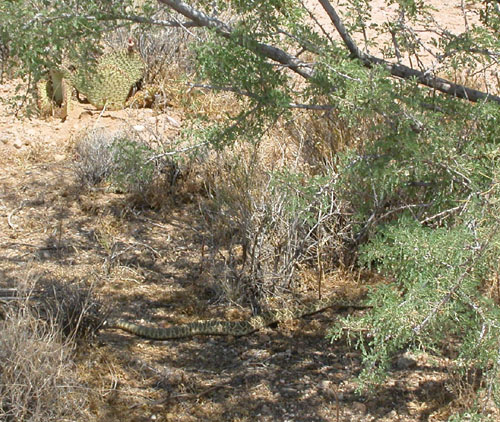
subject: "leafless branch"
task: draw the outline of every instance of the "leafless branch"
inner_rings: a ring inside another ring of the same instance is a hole
[[[160,19],[149,18],[141,16],[133,15],[107,15],[98,18],[101,20],[117,20],[128,21],[136,23],[152,25],[156,26],[169,27],[176,27],[185,28],[198,27],[202,26],[197,23],[192,21],[182,22],[174,18],[168,20]]]
[[[146,160],[145,164],[147,164],[154,161],[164,157],[177,155],[183,153],[197,149],[198,149],[204,146],[208,145],[208,142],[202,142],[197,144],[183,148],[171,151],[169,151],[152,156],[147,160]]]

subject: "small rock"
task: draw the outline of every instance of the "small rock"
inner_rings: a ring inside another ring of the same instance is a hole
[[[418,365],[417,364],[416,360],[407,353],[405,353],[405,354],[399,357],[396,361],[395,365],[397,369],[404,370],[416,367]]]
[[[23,144],[21,141],[22,140],[16,139],[13,144],[15,148],[19,149],[22,148]]]
[[[55,154],[53,157],[55,162],[59,162],[64,160],[65,158],[65,156],[61,154]]]
[[[365,414],[367,409],[366,405],[360,402],[353,402],[352,405],[353,410],[355,410],[363,414]]]
[[[331,388],[331,381],[325,380],[324,380],[320,382],[320,389],[324,391],[326,390],[330,390]]]
[[[175,127],[180,127],[181,125],[181,123],[175,119],[167,115],[166,117],[169,122]]]
[[[7,133],[3,133],[1,134],[0,135],[0,142],[4,143],[2,144],[7,144],[7,143],[10,139],[12,137],[11,134]]]
[[[134,125],[133,127],[135,131],[140,132],[144,131],[145,130],[145,126],[141,125]]]
[[[340,370],[344,370],[346,365],[343,364],[339,362],[337,362],[332,365],[332,368],[337,371]]]
[[[264,343],[269,342],[271,339],[269,335],[265,334],[262,334],[261,332],[260,337],[260,341],[262,341]]]
[[[92,113],[89,111],[85,111],[81,113],[80,114],[78,118],[82,120],[87,120],[91,118],[92,117]],[[77,125],[75,123],[74,127],[76,128]]]

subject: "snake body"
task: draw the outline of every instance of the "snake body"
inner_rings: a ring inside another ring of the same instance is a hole
[[[122,319],[108,321],[107,327],[112,328],[116,328],[144,338],[155,340],[164,340],[182,338],[200,335],[229,335],[239,337],[251,334],[265,327],[276,323],[299,318],[314,314],[333,306],[342,307],[356,306],[350,303],[336,297],[313,302],[311,305],[294,307],[271,312],[242,321],[236,321],[214,320],[200,321],[168,327],[155,327],[136,324]]]

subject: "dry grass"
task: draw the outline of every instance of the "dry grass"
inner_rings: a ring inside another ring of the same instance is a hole
[[[42,321],[28,303],[24,302],[19,307],[7,309],[4,321],[0,325],[0,360],[2,364],[0,368],[0,420],[21,422],[76,421],[90,421],[95,420],[88,410],[88,391],[78,381],[75,375],[75,368],[72,360],[73,342],[64,339],[57,323],[53,320]]]
[[[80,139],[76,141],[76,146],[75,150],[77,155],[77,159],[74,165],[76,176],[80,183],[85,186],[93,186],[102,182],[111,174],[114,162],[112,148],[115,136],[107,133],[100,129],[95,129],[84,133]]]
[[[349,261],[348,248],[351,241],[350,223],[345,205],[336,199],[334,188],[336,173],[334,165],[336,153],[353,142],[353,135],[341,121],[298,112],[295,119],[288,122],[281,121],[256,144],[238,144],[209,154],[199,161],[197,170],[203,181],[207,198],[201,204],[209,231],[213,234],[211,241],[211,256],[223,255],[224,266],[219,260],[212,270],[214,278],[218,280],[217,289],[224,298],[237,303],[267,303],[273,296],[290,297],[301,289],[302,273],[315,272],[319,278]],[[227,102],[209,92],[200,111],[216,118],[226,113]],[[238,109],[237,102],[230,102],[232,114]],[[313,179],[321,175],[324,179]]]
[[[56,325],[59,331],[67,338],[71,340],[80,339],[91,340],[105,321],[105,312],[102,305],[95,294],[93,285],[87,286],[82,283],[74,284],[63,283],[55,280],[38,281],[36,288],[30,296],[31,305],[36,307],[38,317],[47,322]]]

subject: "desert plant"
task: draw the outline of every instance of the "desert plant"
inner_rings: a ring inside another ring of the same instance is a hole
[[[101,129],[87,131],[78,141],[75,146],[76,158],[74,167],[77,178],[82,185],[93,186],[98,184],[107,179],[113,170],[114,162],[113,146],[114,138],[108,133]]]
[[[152,158],[155,152],[149,147],[139,141],[134,140],[127,137],[117,137],[113,142],[112,146],[113,156],[113,170],[108,177],[117,188],[126,192],[139,194],[147,192],[147,187],[151,185],[155,172],[155,164]]]
[[[151,206],[161,206],[163,201],[172,193],[177,182],[180,171],[177,162],[181,160],[181,155],[174,152],[165,154],[164,149],[154,148],[138,137],[122,131],[116,132],[111,132],[101,129],[96,129],[84,133],[75,144],[76,157],[74,168],[78,181],[85,186],[92,187],[106,181],[112,189],[129,194],[139,203]]]
[[[360,378],[364,387],[380,381],[389,368],[393,356],[406,348],[424,348],[443,353],[442,345],[446,338],[459,337],[456,365],[485,371],[484,387],[493,398],[498,388],[498,341],[499,313],[497,304],[483,292],[482,286],[497,272],[498,242],[497,225],[499,141],[499,98],[493,79],[482,80],[489,93],[442,79],[424,66],[419,55],[426,47],[410,28],[411,24],[432,25],[429,11],[422,2],[397,2],[401,18],[371,29],[385,31],[392,35],[385,51],[386,57],[395,56],[394,63],[366,52],[375,47],[367,35],[371,9],[368,2],[349,1],[346,26],[329,0],[319,2],[339,33],[347,52],[325,32],[314,32],[302,18],[308,12],[294,2],[284,1],[259,2],[257,10],[254,2],[230,2],[237,17],[230,23],[212,18],[202,2],[198,10],[174,0],[160,0],[197,23],[213,29],[213,37],[198,48],[199,76],[222,89],[229,89],[246,99],[247,106],[230,114],[225,125],[219,121],[205,133],[217,148],[244,139],[257,139],[282,116],[288,117],[294,107],[333,111],[351,137],[359,141],[341,148],[330,166],[315,170],[326,179],[337,200],[348,204],[355,243],[359,248],[358,266],[381,272],[389,281],[373,290],[369,300],[375,307],[362,318],[345,320],[332,332],[335,338],[345,334],[363,351],[365,368]],[[435,44],[441,75],[448,70],[474,71],[485,66],[499,68],[494,51],[499,45],[495,34],[499,18],[489,2],[477,2],[483,11],[474,30],[457,36],[445,31]],[[293,188],[300,194],[287,204],[296,204],[315,180],[310,175]],[[351,33],[358,31],[365,41],[363,50],[352,40]],[[314,66],[297,58],[303,50],[314,57]],[[413,67],[404,64],[404,54],[420,65]],[[287,268],[283,261],[277,268]],[[324,30],[318,23],[315,29]]]
[[[220,290],[230,299],[237,298],[238,302],[255,301],[263,303],[276,296],[287,296],[299,290],[301,278],[299,269],[306,267],[317,273],[327,272],[345,261],[348,255],[347,245],[352,234],[343,209],[344,204],[338,200],[333,189],[335,185],[334,175],[312,177],[297,170],[293,172],[284,168],[272,171],[265,163],[258,146],[247,151],[219,152],[216,159],[217,171],[208,170],[209,198],[204,203],[207,219],[213,234],[212,241],[215,248],[228,250],[229,258],[225,260],[225,277],[216,276]]]
[[[0,323],[0,358],[2,362],[0,369],[0,420],[25,422],[60,421],[84,421],[94,420],[93,416],[87,412],[87,392],[84,386],[79,383],[74,373],[74,364],[72,360],[73,345],[70,341],[64,340],[58,326],[52,321],[43,321],[39,319],[30,304],[26,302],[17,307],[7,309],[5,320]]]
[[[39,280],[29,297],[29,305],[36,310],[38,318],[52,324],[68,339],[92,339],[103,324],[106,316],[104,309],[101,303],[95,295],[93,287],[78,283],[74,284],[68,284],[55,280]]]

